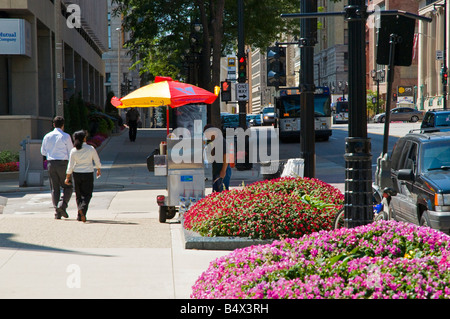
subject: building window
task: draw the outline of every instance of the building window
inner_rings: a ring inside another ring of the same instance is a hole
[[[105,82],[107,83],[111,83],[111,73],[106,73],[105,76]]]
[[[344,71],[347,72],[348,70],[349,55],[348,52],[344,52]]]

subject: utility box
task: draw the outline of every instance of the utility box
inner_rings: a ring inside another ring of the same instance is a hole
[[[23,140],[20,144],[22,148],[19,153],[19,187],[34,186],[43,186],[44,182],[44,176],[43,157],[41,153],[41,148],[42,140],[34,139],[30,139],[28,138]]]

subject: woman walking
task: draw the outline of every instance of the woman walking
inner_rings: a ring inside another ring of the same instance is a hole
[[[85,131],[81,130],[73,133],[74,147],[70,152],[69,161],[66,173],[66,178],[65,182],[66,184],[70,183],[70,178],[73,174],[74,187],[75,189],[78,214],[77,220],[85,222],[89,203],[92,197],[94,182],[94,166],[97,170],[97,179],[101,174],[101,163],[97,152],[93,146],[86,144],[87,135]]]

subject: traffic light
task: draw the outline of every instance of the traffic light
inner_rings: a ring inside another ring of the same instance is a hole
[[[448,79],[448,75],[447,68],[443,67],[442,66],[441,73],[442,77],[442,81],[443,85],[447,85]]]
[[[217,97],[220,93],[220,87],[219,86],[215,86],[214,89],[214,93]]]
[[[223,102],[227,102],[231,101],[231,82],[227,80],[221,82],[221,101]]]
[[[277,46],[275,47],[269,47],[267,51],[267,86],[273,86],[277,87],[282,86],[286,86],[286,48]]]
[[[242,57],[238,57],[238,82],[241,83],[245,83],[246,81],[246,76],[247,60],[245,56],[240,56]]]

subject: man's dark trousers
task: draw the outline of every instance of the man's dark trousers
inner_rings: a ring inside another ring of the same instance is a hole
[[[55,209],[59,207],[65,210],[67,209],[69,201],[71,197],[73,192],[73,188],[72,184],[69,185],[65,184],[66,173],[68,162],[67,160],[50,160],[48,163],[48,172],[52,198],[52,202]],[[61,194],[61,188],[63,188],[63,196],[61,205],[59,205],[60,198]]]

